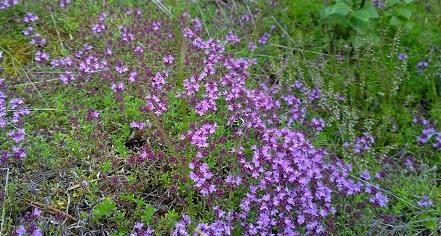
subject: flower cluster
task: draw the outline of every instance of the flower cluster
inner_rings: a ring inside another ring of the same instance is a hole
[[[35,21],[39,19],[40,18],[36,15],[30,12],[28,12],[23,19],[24,22],[26,23],[30,23]]]
[[[376,8],[383,9],[385,6],[385,4],[383,0],[373,0],[373,4]]]
[[[130,235],[131,236],[149,236],[154,235],[154,231],[148,226],[149,227],[145,228],[143,223],[139,222],[135,223],[133,230]]]
[[[232,32],[230,32],[226,35],[225,40],[228,42],[232,43],[236,43],[240,42],[240,40],[239,36],[236,35]]]
[[[2,146],[3,150],[0,150],[0,165],[5,165],[10,158],[17,160],[21,159],[26,157],[27,153],[24,147],[24,143],[26,135],[23,127],[24,125],[23,117],[29,115],[30,111],[26,108],[23,100],[19,98],[12,98],[8,99],[8,96],[6,88],[5,80],[0,78],[0,132],[3,131],[7,133],[7,137],[9,138],[9,143],[7,140],[3,140],[4,144],[11,144]]]
[[[172,236],[190,236],[190,234],[188,232],[188,228],[191,223],[191,219],[188,215],[184,215],[180,221],[175,224],[175,227],[173,233],[172,231]]]
[[[19,4],[19,0],[4,0],[0,2],[0,9],[6,9],[15,5]]]
[[[430,196],[424,196],[422,199],[417,202],[418,206],[423,207],[428,207],[433,205],[433,201],[428,197]]]
[[[208,147],[208,139],[209,135],[215,133],[217,127],[217,123],[204,123],[200,128],[188,131],[185,135],[181,135],[181,139],[184,140],[182,139],[188,138],[191,144],[192,144],[200,148]]]
[[[217,219],[220,219],[210,224],[200,223],[196,226],[194,235],[230,235],[233,228],[231,221],[231,213],[228,213],[222,210],[217,206],[213,207]],[[189,227],[191,223],[191,219],[188,215],[184,215],[179,222],[177,222],[171,236],[190,236]]]
[[[432,141],[432,147],[437,150],[441,150],[441,131],[436,129],[438,128],[428,120],[424,119],[414,118],[413,121],[414,123],[422,125],[423,127],[422,133],[418,136],[416,138],[417,142],[422,145],[425,144],[430,143],[428,142]]]
[[[27,12],[23,19],[23,22],[29,25],[22,33],[30,39],[31,44],[40,48],[45,45],[47,44],[47,40],[38,32],[37,33],[34,27],[35,27],[35,23],[39,18],[38,16],[31,12]],[[49,61],[49,56],[48,52],[40,51],[40,49],[35,52],[34,57],[35,61],[40,63],[44,63]]]
[[[39,33],[35,31],[34,27],[35,22],[39,19],[37,15],[36,15],[31,12],[27,12],[22,21],[26,23],[32,25],[30,26],[23,31],[23,35],[24,35],[30,38],[32,44],[39,47],[43,46],[47,44],[47,40]],[[37,53],[41,55],[35,55],[36,58],[41,56],[42,52],[38,51]],[[48,56],[45,52],[43,57],[47,57],[48,60],[49,58],[49,54]]]
[[[424,72],[428,67],[429,66],[428,61],[424,60],[422,60],[418,62],[416,66],[417,71],[419,74],[423,74]]]
[[[107,14],[103,13],[98,17],[98,23],[94,24],[91,28],[92,32],[96,34],[98,34],[104,32],[107,28],[107,26],[105,24],[105,20],[107,16]]]
[[[259,39],[258,42],[261,44],[266,44],[268,42],[270,35],[270,34],[265,32]]]
[[[404,53],[399,53],[397,57],[400,61],[406,61],[408,59],[408,55]]]
[[[200,161],[201,160],[193,159],[191,163],[189,165],[191,171],[190,172],[189,176],[192,181],[195,182],[195,187],[197,187],[200,191],[203,196],[207,196],[212,193],[214,193],[218,190],[214,184],[210,183],[210,179],[213,177],[213,173],[211,173],[207,164]]]
[[[37,51],[34,56],[35,57],[35,61],[40,62],[45,62],[49,61],[49,54],[45,52]]]
[[[367,133],[363,133],[363,135],[359,137],[356,138],[354,145],[353,151],[357,154],[361,154],[365,152],[375,143],[375,139],[374,138],[371,134]]]
[[[323,130],[325,126],[325,121],[323,119],[314,117],[311,120],[311,125],[315,131],[319,132]]]
[[[338,161],[334,163],[327,163],[323,160],[327,152],[323,149],[317,149],[313,147],[302,133],[285,129],[267,129],[263,135],[264,144],[259,147],[255,147],[252,159],[248,161],[244,158],[240,161],[248,176],[252,177],[254,184],[249,186],[249,191],[241,202],[239,216],[243,226],[248,234],[253,235],[264,232],[268,233],[276,231],[285,235],[299,234],[297,230],[304,225],[307,232],[316,234],[325,233],[325,226],[320,220],[336,212],[331,199],[335,191],[345,195],[353,195],[361,192],[363,184],[352,181],[348,176],[351,167]],[[379,193],[375,200],[382,203],[378,205],[384,206],[385,196]],[[255,220],[249,221],[251,214],[256,214]]]
[[[60,8],[64,8],[68,6],[71,2],[71,0],[59,0],[59,4]]]
[[[41,216],[42,212],[39,208],[34,208],[32,212],[26,212],[25,216],[24,217],[25,224],[23,226],[23,224],[19,226],[12,232],[11,231],[11,235],[22,236],[26,235],[35,236],[43,236],[43,231],[39,228],[38,228],[36,224],[36,220]]]

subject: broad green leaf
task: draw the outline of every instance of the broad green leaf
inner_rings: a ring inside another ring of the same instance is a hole
[[[408,8],[400,8],[398,11],[399,15],[400,15],[407,19],[411,19],[410,18],[412,14],[412,11]]]
[[[402,0],[407,4],[414,2],[416,0]]]
[[[360,34],[365,34],[368,30],[368,23],[365,21],[359,19],[355,17],[353,17],[352,19],[351,17],[350,23],[351,27],[355,30]]]
[[[369,21],[369,19],[376,18],[380,17],[379,16],[377,10],[371,5],[369,4],[367,5],[361,9],[353,12],[352,15],[352,16],[365,22]]]
[[[361,9],[361,10],[354,11],[352,14],[352,16],[356,18],[365,22],[367,22],[370,18],[369,19],[369,15],[366,10]]]
[[[323,18],[326,18],[330,16],[332,11],[333,6],[326,6],[328,7],[324,7],[321,11],[320,13]]]
[[[351,7],[345,2],[337,2],[332,8],[330,12],[330,15],[344,16],[348,15],[351,11]]]
[[[409,21],[408,21],[404,24],[404,28],[408,30],[409,30],[413,29],[414,23]]]
[[[403,23],[402,22],[397,16],[392,16],[389,22],[389,25],[394,26],[399,26]]]
[[[386,3],[387,8],[388,7],[393,6],[397,4],[400,4],[401,3],[400,0],[387,0]]]

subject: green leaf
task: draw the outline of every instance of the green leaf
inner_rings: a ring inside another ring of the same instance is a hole
[[[327,6],[323,8],[320,13],[321,17],[326,18],[330,16],[331,15],[332,7],[334,6]]]
[[[386,3],[386,7],[394,6],[394,5],[402,3],[399,1],[401,0],[387,0]]]
[[[394,26],[399,26],[403,23],[402,22],[397,16],[392,16],[389,22],[389,25]]]
[[[366,22],[373,18],[378,18],[379,16],[377,10],[371,5],[369,4],[367,5],[361,9],[353,12],[352,15],[354,17]]]
[[[104,217],[110,216],[116,209],[116,203],[112,200],[108,198],[105,198],[101,203],[97,204],[95,208],[92,213],[92,215],[95,220],[99,220]]]
[[[400,15],[407,19],[411,19],[410,18],[412,14],[412,11],[408,8],[400,8],[398,11],[399,15]]]
[[[350,19],[350,23],[351,27],[355,30],[360,34],[365,34],[368,30],[368,23],[359,19],[355,17],[354,17]]]
[[[415,1],[416,0],[402,0],[407,4],[409,4]]]
[[[413,29],[414,25],[414,23],[409,21],[405,23],[404,26],[405,29],[409,30]]]
[[[157,210],[157,209],[149,205],[147,205],[144,210],[143,213],[142,218],[144,222],[144,223],[149,224],[151,223],[153,215],[154,215]]]
[[[348,15],[351,11],[351,7],[346,2],[340,1],[341,2],[337,2],[334,6],[333,5],[330,11],[330,15],[344,16]]]
[[[102,165],[102,169],[104,173],[105,172],[107,173],[111,171],[112,167],[112,162],[111,164],[110,160],[106,160]]]

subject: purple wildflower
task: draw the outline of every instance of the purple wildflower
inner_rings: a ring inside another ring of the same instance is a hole
[[[364,179],[366,181],[368,181],[370,179],[370,175],[368,171],[364,171],[364,173],[363,171],[361,175],[362,179]]]
[[[317,88],[312,89],[309,93],[308,97],[310,101],[314,101],[320,99],[321,95],[321,89],[317,87]]]
[[[122,93],[124,91],[125,87],[124,83],[122,82],[118,82],[120,83],[113,83],[111,86],[112,91],[116,94]]]
[[[168,73],[166,72],[157,72],[153,78],[152,81],[152,87],[155,89],[161,89],[162,87],[166,82],[166,78],[168,77]]]
[[[27,36],[31,35],[34,31],[33,27],[29,26],[29,27],[22,31],[23,35]]]
[[[270,36],[270,34],[265,32],[259,39],[258,42],[261,44],[265,44],[267,43]]]
[[[143,129],[145,128],[146,124],[145,122],[135,121],[134,121],[130,123],[130,127],[132,128]]]
[[[374,196],[370,198],[370,201],[373,203],[377,204],[381,207],[386,207],[388,203],[388,198],[379,192],[377,192]]]
[[[141,230],[143,228],[144,224],[140,222],[136,222],[134,226],[134,229]]]
[[[435,139],[432,145],[434,149],[441,150],[441,132],[438,132],[435,137]]]
[[[251,51],[253,51],[257,48],[254,42],[249,42],[248,45],[248,49]]]
[[[23,225],[20,225],[18,229],[16,231],[17,236],[21,236],[25,234],[26,232],[26,230]]]
[[[229,32],[228,33],[225,38],[226,41],[232,43],[236,43],[240,42],[240,38],[232,32],[231,31]]]
[[[427,127],[425,128],[424,128],[421,135],[416,137],[418,138],[417,139],[418,143],[423,144],[424,144],[428,143],[431,138],[436,134],[436,132],[435,128],[431,127]]]
[[[202,23],[200,19],[199,18],[195,18],[192,22],[192,25],[194,29],[196,32],[200,30],[202,26]]]
[[[343,54],[339,53],[335,56],[337,61],[340,62],[344,61],[345,60],[345,56]]]
[[[92,32],[97,34],[102,32],[107,29],[106,28],[106,27],[104,23],[98,23],[92,26]]]
[[[45,62],[49,61],[49,54],[45,52],[38,51],[36,52],[34,57],[37,62]]]
[[[252,21],[250,20],[254,17],[253,16],[248,14],[246,15],[242,15],[241,18],[242,20],[247,21]]]
[[[187,96],[189,96],[199,91],[200,86],[199,84],[194,77],[190,77],[192,78],[186,79],[184,80],[183,84],[186,91]]]
[[[239,187],[242,182],[242,181],[241,177],[238,176],[228,175],[225,180],[225,182],[229,185],[233,186],[234,187]]]
[[[189,216],[188,215],[184,215],[180,221],[176,223],[174,229],[172,233],[172,236],[191,236],[189,235],[187,227],[189,227],[190,226],[191,220]]]
[[[164,64],[169,65],[173,64],[174,60],[174,57],[171,55],[166,55],[163,59]]]
[[[133,83],[136,82],[137,78],[137,73],[138,72],[134,71],[129,74],[129,79],[128,77],[129,82]]]
[[[32,232],[32,236],[43,236],[43,233],[41,229],[38,228],[36,229]]]
[[[325,121],[323,119],[319,118],[317,118],[313,117],[311,121],[311,125],[315,131],[319,132],[322,131],[325,126]]]
[[[115,67],[115,70],[120,74],[122,74],[129,71],[128,67],[124,66],[122,63],[118,63]]]
[[[363,133],[363,135],[359,137],[356,138],[354,146],[354,149],[353,149],[356,154],[360,154],[368,150],[373,143],[374,145],[375,140],[373,136],[368,133]]]
[[[3,2],[0,2],[0,9],[6,9],[13,6],[18,4],[19,2],[19,0],[3,0]]]
[[[20,147],[14,146],[12,148],[15,160],[16,159],[21,159],[26,157],[27,155],[27,153],[25,149]]]
[[[397,56],[400,61],[404,61],[408,59],[408,55],[404,53],[399,53],[398,56]]]
[[[24,22],[26,23],[30,23],[35,21],[39,19],[40,18],[36,15],[30,12],[28,12],[23,19]]]
[[[425,70],[426,70],[429,65],[427,61],[425,60],[421,60],[423,61],[418,62],[416,66],[416,68],[419,74],[423,74]]]
[[[46,44],[47,42],[48,41],[44,38],[42,36],[40,33],[34,33],[32,36],[31,42],[30,43],[37,46],[42,46]]]
[[[155,95],[147,95],[146,98],[147,107],[149,111],[153,111],[157,116],[163,115],[162,114],[167,111],[167,106],[164,100],[163,100],[159,97]]]
[[[385,6],[385,4],[383,0],[373,0],[373,4],[376,8],[383,9]]]
[[[188,131],[184,137],[187,137],[190,141],[190,143],[200,148],[207,147],[208,147],[208,143],[207,143],[209,135],[214,133],[217,128],[217,124],[215,123],[205,123],[200,128]]]
[[[33,216],[37,217],[41,216],[42,211],[38,208],[34,208],[32,214]]]
[[[71,2],[71,0],[59,0],[59,4],[60,8],[64,8],[68,6]]]
[[[417,202],[418,206],[423,207],[428,207],[433,205],[433,203],[431,199],[430,200],[429,196],[424,196],[421,200]]]
[[[17,109],[20,105],[24,104],[24,101],[22,99],[18,98],[14,98],[12,99],[11,99],[9,103],[10,103],[10,109]]]
[[[60,75],[59,80],[64,84],[66,84],[70,82],[75,80],[75,78],[73,74],[74,73],[69,72],[65,72]]]
[[[22,128],[18,128],[20,129],[14,130],[9,131],[8,136],[12,138],[15,143],[17,143],[22,142],[25,138],[25,130]]]
[[[88,121],[97,120],[99,119],[100,115],[100,113],[99,112],[92,109],[90,109],[88,110],[87,119]]]
[[[152,29],[155,31],[156,31],[160,30],[161,24],[161,22],[159,21],[153,21],[152,25]]]

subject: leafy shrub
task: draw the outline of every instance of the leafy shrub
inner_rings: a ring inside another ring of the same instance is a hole
[[[363,0],[359,1],[355,0],[348,1],[344,0],[336,0],[331,4],[324,7],[321,11],[321,16],[324,21],[328,21],[329,25],[336,27],[336,33],[341,35],[351,33],[347,31],[354,31],[359,34],[365,35],[372,34],[376,34],[377,27],[381,26],[379,18],[384,18],[388,25],[392,27],[403,27],[407,29],[411,29],[413,25],[411,17],[412,17],[411,3],[415,1],[411,0],[373,0],[375,1]]]

